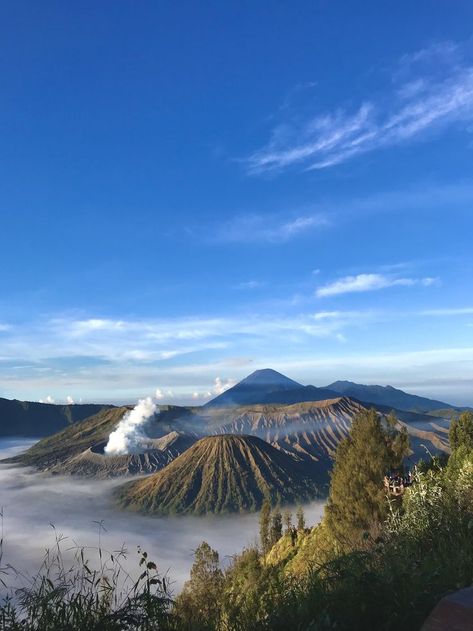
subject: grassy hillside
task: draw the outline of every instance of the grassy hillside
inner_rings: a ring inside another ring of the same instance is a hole
[[[308,467],[286,454],[279,451],[264,441],[254,436],[221,435],[202,438],[163,470],[144,479],[123,485],[117,492],[117,501],[124,507],[149,513],[164,514],[176,513],[195,514],[253,511],[259,509],[266,495],[274,503],[291,503],[311,499],[317,495],[317,487],[309,474]]]

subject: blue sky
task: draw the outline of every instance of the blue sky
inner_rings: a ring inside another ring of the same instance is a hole
[[[285,2],[263,3],[229,2],[176,3],[82,2],[14,2],[0,6],[0,71],[2,78],[0,109],[0,396],[37,400],[129,401],[155,392],[168,402],[201,402],[255,369],[270,366],[304,382],[322,386],[338,378],[391,385],[461,404],[473,404],[473,5],[469,2],[363,2]]]

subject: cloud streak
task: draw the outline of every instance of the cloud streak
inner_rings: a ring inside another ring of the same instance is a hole
[[[321,287],[316,290],[316,297],[322,297],[335,296],[350,293],[355,293],[372,291],[397,286],[411,287],[417,285],[430,286],[436,283],[437,279],[426,277],[421,279],[407,278],[396,278],[377,273],[368,273],[366,274],[360,274],[353,276],[347,276]]]
[[[294,124],[286,121],[273,130],[271,141],[247,158],[247,170],[253,174],[283,171],[291,167],[298,167],[306,170],[323,169],[342,163],[356,156],[387,147],[399,145],[420,138],[429,131],[437,131],[448,126],[469,124],[473,118],[473,65],[461,64],[452,52],[456,47],[452,44],[435,46],[405,57],[401,61],[402,72],[398,71],[393,78],[395,83],[384,97],[376,99],[368,98],[351,112],[344,108],[338,108],[331,112],[317,114],[302,123]]]
[[[280,215],[246,214],[235,217],[217,228],[212,239],[216,243],[229,243],[252,244],[256,243],[281,244],[303,235],[308,231],[327,226],[329,222],[326,217],[320,214],[287,216]]]

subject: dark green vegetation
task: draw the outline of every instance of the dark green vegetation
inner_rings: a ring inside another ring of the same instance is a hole
[[[306,527],[303,512],[299,509],[295,517],[265,504],[260,516],[261,545],[243,550],[225,568],[221,567],[218,553],[204,542],[198,547],[190,577],[181,594],[172,602],[165,581],[157,574],[155,565],[142,555],[140,576],[127,592],[119,585],[116,562],[101,557],[101,569],[97,573],[80,554],[73,569],[58,571],[56,561],[47,564],[18,596],[17,600],[0,604],[0,629],[59,631],[65,629],[114,631],[119,630],[239,631],[268,630],[367,631],[417,631],[431,610],[444,594],[473,584],[473,416],[466,412],[452,428],[453,454],[442,463],[438,458],[423,464],[415,476],[415,482],[401,498],[391,499],[381,494],[383,467],[398,464],[406,445],[405,438],[371,412],[363,412],[356,419],[349,437],[338,449],[327,511],[322,523],[312,528]],[[335,528],[331,506],[337,507]],[[360,518],[360,528],[355,527],[354,514]],[[345,509],[341,501],[349,487]],[[8,580],[8,570],[4,568],[1,578]],[[373,464],[366,468],[366,458],[374,459]]]
[[[201,439],[165,468],[157,473],[140,480],[124,484],[117,492],[117,500],[124,507],[155,514],[197,514],[254,511],[261,507],[263,500],[267,497],[271,504],[288,503],[313,499],[319,492],[306,463],[296,460],[291,456],[276,449],[264,441],[254,436],[230,435],[218,435]]]
[[[340,443],[331,477],[330,493],[326,508],[327,527],[337,540],[341,548],[349,550],[359,545],[366,532],[372,539],[378,535],[387,516],[386,491],[380,483],[386,473],[393,470],[399,470],[409,450],[409,439],[404,427],[399,433],[394,429],[396,421],[393,417],[384,426],[374,409],[354,419],[350,435]]]
[[[0,398],[0,437],[14,436],[41,437],[50,435],[76,422],[96,414],[103,409],[113,407],[109,405],[84,404],[59,405],[11,400]]]
[[[350,438],[339,446],[326,515],[319,526],[307,530],[301,518],[299,527],[286,528],[275,545],[267,546],[272,517],[267,507],[261,514],[262,547],[248,549],[236,556],[213,584],[217,591],[212,593],[213,615],[209,621],[205,616],[205,575],[202,565],[207,557],[200,556],[199,584],[192,575],[175,607],[182,629],[221,630],[264,630],[307,629],[347,631],[417,631],[431,610],[444,594],[473,584],[473,415],[465,413],[454,432],[459,438],[450,460],[442,467],[437,460],[426,464],[402,499],[391,500],[382,494],[383,467],[396,463],[405,448],[405,436],[398,437],[389,426],[381,423],[373,413],[365,413],[356,418]],[[218,572],[214,551],[210,551],[213,572]],[[201,596],[198,602],[192,597],[197,586]],[[365,458],[373,456],[375,462],[367,468]]]

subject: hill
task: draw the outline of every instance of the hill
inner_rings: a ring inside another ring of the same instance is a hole
[[[303,388],[302,385],[274,370],[270,369],[262,369],[254,372],[234,386],[208,402],[205,407],[226,407],[251,404],[264,402],[266,397],[276,392],[278,393]]]
[[[0,437],[15,436],[35,437],[39,438],[53,434],[74,423],[96,414],[103,409],[111,409],[112,405],[90,404],[81,404],[61,405],[13,400],[0,398]]]
[[[108,455],[104,453],[105,442],[89,448],[80,453],[52,466],[48,471],[54,474],[82,476],[106,479],[122,476],[153,473],[162,469],[190,447],[198,439],[197,435],[174,431],[158,439],[150,439],[142,453],[137,453],[122,455]]]
[[[254,511],[260,508],[265,497],[269,497],[273,504],[293,503],[314,498],[318,490],[309,472],[310,468],[288,455],[279,451],[264,441],[254,436],[221,435],[206,437],[200,440],[170,464],[159,472],[140,480],[128,483],[119,488],[116,494],[120,506],[149,513],[162,514],[197,514]]]
[[[397,409],[424,413],[428,413],[435,410],[455,407],[447,403],[419,396],[410,394],[391,386],[367,385],[363,385],[348,381],[337,381],[327,386],[327,388],[340,394],[340,395],[352,397],[366,403],[382,405]]]
[[[104,477],[102,467],[95,467],[92,463],[98,464],[100,456],[100,450],[108,440],[110,433],[114,430],[125,414],[131,408],[124,406],[104,410],[82,421],[76,423],[51,436],[44,438],[34,445],[24,453],[4,461],[5,462],[21,464],[35,467],[43,471],[58,473],[81,475],[94,475],[95,470],[100,477]],[[161,442],[157,441],[156,445],[158,449],[163,449],[172,445],[173,441],[169,433],[175,429],[173,424],[176,418],[180,418],[187,409],[171,406],[160,406],[159,423],[154,429],[155,438],[162,438]],[[184,440],[178,440],[179,454],[183,449]]]

